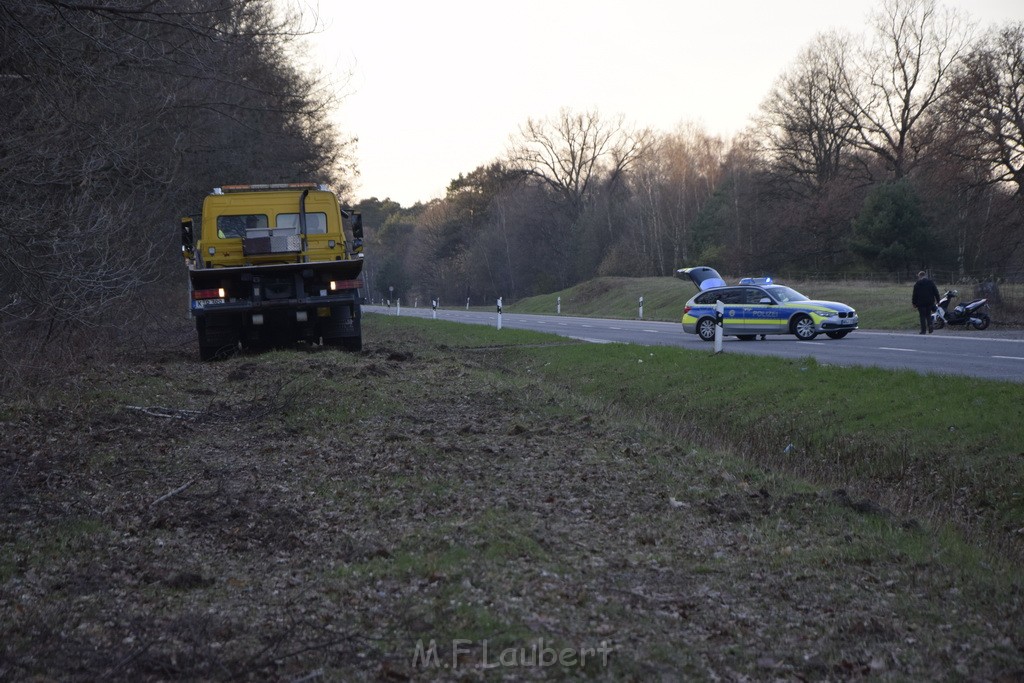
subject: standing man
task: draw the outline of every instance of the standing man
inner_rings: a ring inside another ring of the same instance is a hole
[[[940,297],[938,289],[934,282],[928,278],[925,271],[919,271],[918,278],[913,288],[912,305],[918,310],[920,319],[920,334],[933,333],[933,328],[931,314],[935,310]]]

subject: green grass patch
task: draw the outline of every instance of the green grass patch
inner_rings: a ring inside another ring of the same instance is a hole
[[[801,477],[820,486],[847,489],[903,514],[949,523],[966,532],[1021,549],[1024,518],[1024,411],[1019,384],[957,377],[927,376],[905,371],[821,366],[811,358],[795,360],[621,344],[595,345],[557,343],[554,335],[519,332],[516,337],[526,343],[479,356],[504,372],[533,377],[559,385],[577,399],[604,410],[628,413],[642,426],[647,423],[674,435],[682,443],[725,449],[755,465]],[[423,335],[423,347],[495,348],[505,332],[482,326],[371,316],[372,334],[380,339],[403,329]]]

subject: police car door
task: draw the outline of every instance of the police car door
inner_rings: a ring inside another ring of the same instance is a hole
[[[723,320],[723,335],[741,335],[746,333],[747,320],[746,301],[743,288],[734,288],[723,289],[718,297],[724,305]]]
[[[747,312],[747,328],[750,334],[764,334],[777,332],[777,305],[764,303],[764,299],[770,299],[765,291],[755,287],[747,287],[744,292]]]

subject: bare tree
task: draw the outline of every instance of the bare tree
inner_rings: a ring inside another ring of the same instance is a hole
[[[509,166],[523,171],[541,181],[578,214],[588,197],[602,180],[616,179],[639,158],[643,151],[651,144],[652,136],[648,129],[635,130],[626,127],[622,115],[610,120],[603,119],[596,111],[576,113],[564,108],[556,118],[548,120],[529,119],[520,129],[518,137],[514,138],[507,154]]]
[[[608,229],[602,229],[595,233],[594,222],[602,219],[595,214],[591,216],[586,227],[580,221],[601,191],[611,191],[621,184],[627,170],[633,166],[654,139],[648,129],[637,130],[626,126],[621,115],[609,120],[603,118],[595,111],[576,113],[564,108],[555,118],[547,120],[528,119],[511,142],[507,154],[508,168],[540,184],[555,201],[548,214],[559,214],[559,229],[546,231],[540,238],[540,244],[550,258],[557,285],[567,286],[591,267],[591,261],[602,258],[590,245],[583,245],[584,233],[597,234],[603,242],[607,239]]]
[[[818,194],[842,172],[851,135],[855,129],[854,106],[843,86],[850,38],[836,33],[819,35],[811,45],[803,51],[794,66],[779,78],[761,107],[759,122],[760,143],[774,170],[799,195]]]
[[[1024,197],[1024,22],[993,31],[984,37],[957,70],[950,97],[944,110],[946,122],[957,144],[957,155],[962,162],[983,164],[987,172],[986,182],[1011,185],[1015,194]]]
[[[698,127],[686,126],[671,134],[663,136],[640,159],[632,173],[630,183],[634,199],[633,219],[627,227],[628,233],[621,247],[633,252],[633,262],[642,274],[669,275],[677,268],[689,263],[693,238],[693,225],[706,204],[720,186],[723,160],[726,152],[725,143],[719,138],[708,134]]]
[[[928,126],[926,117],[938,104],[946,93],[952,71],[963,57],[971,42],[972,26],[957,10],[940,7],[935,0],[884,0],[882,7],[872,18],[873,32],[859,58],[844,74],[844,95],[841,101],[849,104],[849,112],[855,122],[850,138],[852,144],[881,160],[889,178],[901,179],[917,164],[932,138],[935,129]]]

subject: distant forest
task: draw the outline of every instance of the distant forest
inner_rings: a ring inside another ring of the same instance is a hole
[[[185,315],[185,278],[178,243],[178,217],[195,211],[210,188],[226,183],[313,180],[330,183],[365,216],[368,295],[483,303],[549,292],[601,275],[664,276],[685,265],[710,265],[728,274],[892,277],[927,268],[943,279],[1024,278],[1024,24],[975,28],[969,18],[930,0],[883,0],[863,35],[822,34],[779,76],[746,131],[727,141],[692,126],[669,132],[654,131],[601,112],[564,110],[522,124],[495,160],[450,180],[445,197],[409,208],[378,197],[355,202],[355,131],[338,130],[330,118],[340,105],[337,78],[308,70],[300,60],[317,18],[300,14],[309,4],[279,0],[22,0],[0,4],[0,358],[71,356],[104,344],[104,330],[128,339],[158,313]]]
[[[729,274],[828,277],[905,278],[923,268],[947,282],[997,278],[1024,280],[1024,23],[979,30],[968,17],[930,0],[887,0],[880,3],[862,35],[820,34],[776,81],[746,131],[726,141],[691,125],[669,133],[652,131],[594,111],[563,110],[545,120],[528,120],[514,133],[503,157],[451,180],[444,198],[408,208],[378,197],[360,202],[370,237],[368,269],[371,296],[396,298],[484,304],[559,290],[595,276],[667,276],[682,266],[707,265]]]

